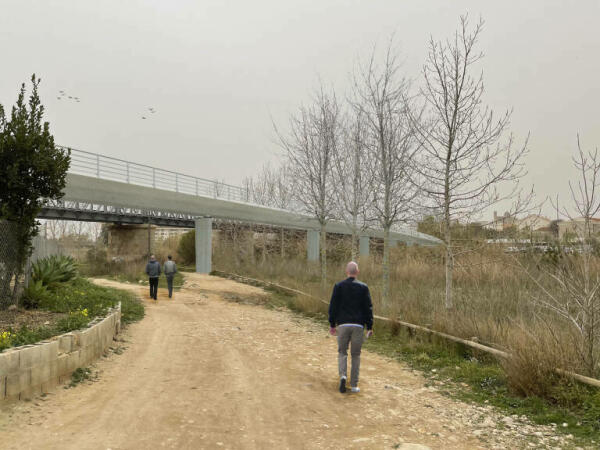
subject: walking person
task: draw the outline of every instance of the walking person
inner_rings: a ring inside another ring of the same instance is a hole
[[[164,263],[163,270],[167,281],[168,293],[168,298],[172,298],[173,285],[173,281],[175,273],[177,273],[177,269],[176,265],[174,261],[172,261],[172,256],[168,254],[168,260]]]
[[[155,255],[152,254],[149,261],[146,266],[146,273],[149,277],[150,297],[156,301],[157,301],[157,294],[159,277],[161,273],[160,263],[156,260]]]
[[[351,391],[357,394],[360,390],[358,386],[360,363],[360,355],[363,342],[365,327],[367,339],[372,335],[373,319],[372,303],[368,286],[356,279],[359,272],[357,262],[348,262],[346,269],[347,278],[334,286],[329,308],[330,335],[337,335],[338,345],[338,361],[340,382],[338,390],[342,393],[346,392],[347,372],[347,360],[348,346],[351,345],[351,376],[350,381]]]

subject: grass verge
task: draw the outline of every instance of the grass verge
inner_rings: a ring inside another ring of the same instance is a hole
[[[500,364],[489,355],[479,354],[461,345],[441,341],[436,338],[410,334],[406,330],[393,328],[386,324],[376,323],[376,335],[365,343],[365,349],[405,362],[411,367],[421,371],[431,385],[435,385],[442,393],[461,400],[495,406],[506,414],[528,417],[533,423],[544,425],[556,424],[557,433],[572,434],[581,445],[595,444],[600,438],[600,390],[564,379],[556,386],[553,398],[549,399],[533,396],[524,397],[516,395],[511,391],[504,372]]]

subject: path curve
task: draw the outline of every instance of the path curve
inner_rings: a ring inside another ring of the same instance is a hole
[[[147,306],[145,319],[129,327],[123,336],[126,349],[122,354],[112,353],[94,365],[99,380],[28,402],[3,407],[0,413],[0,432],[3,449],[147,449],[162,448],[185,449],[340,449],[425,448],[418,445],[439,449],[512,448],[526,447],[529,441],[495,433],[495,425],[500,420],[489,409],[462,404],[441,395],[433,388],[425,386],[423,378],[395,361],[367,352],[363,353],[360,394],[341,395],[336,390],[336,340],[328,336],[325,327],[286,311],[256,306],[267,295],[261,289],[214,277],[191,274],[186,276],[185,287],[169,301],[160,290],[158,305],[145,299]],[[106,285],[129,289],[146,296],[145,288],[108,281],[99,281]]]

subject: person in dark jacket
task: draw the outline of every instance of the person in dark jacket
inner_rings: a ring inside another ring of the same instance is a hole
[[[155,259],[155,255],[151,255],[149,261],[146,266],[146,273],[149,277],[150,297],[156,301],[157,301],[157,294],[159,277],[161,273],[160,263]]]
[[[347,353],[349,344],[351,344],[351,377],[350,384],[352,392],[360,392],[358,386],[360,363],[360,356],[365,328],[367,338],[372,335],[373,320],[372,303],[368,286],[356,279],[359,272],[357,263],[351,262],[347,264],[346,271],[347,278],[334,286],[329,308],[330,335],[337,335],[338,343],[338,360],[340,381],[339,388],[341,393],[346,392],[347,370]]]

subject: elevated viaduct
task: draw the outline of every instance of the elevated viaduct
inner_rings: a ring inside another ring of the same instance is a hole
[[[79,150],[71,150],[72,161],[63,198],[56,202],[48,202],[40,213],[39,218],[120,223],[125,224],[153,224],[161,226],[192,228],[196,229],[196,272],[208,274],[211,270],[211,259],[213,219],[233,220],[253,224],[259,224],[307,231],[307,260],[316,262],[319,257],[319,238],[320,226],[316,219],[301,213],[253,204],[248,199],[248,193],[242,188],[211,180],[191,176]],[[406,228],[399,228],[390,233],[391,242],[404,242],[410,245],[437,245],[441,243],[437,238]],[[360,233],[359,248],[361,256],[369,255],[369,238],[383,238],[383,230],[369,229]],[[331,221],[326,224],[326,232],[331,233],[349,235],[352,231],[344,222]]]

